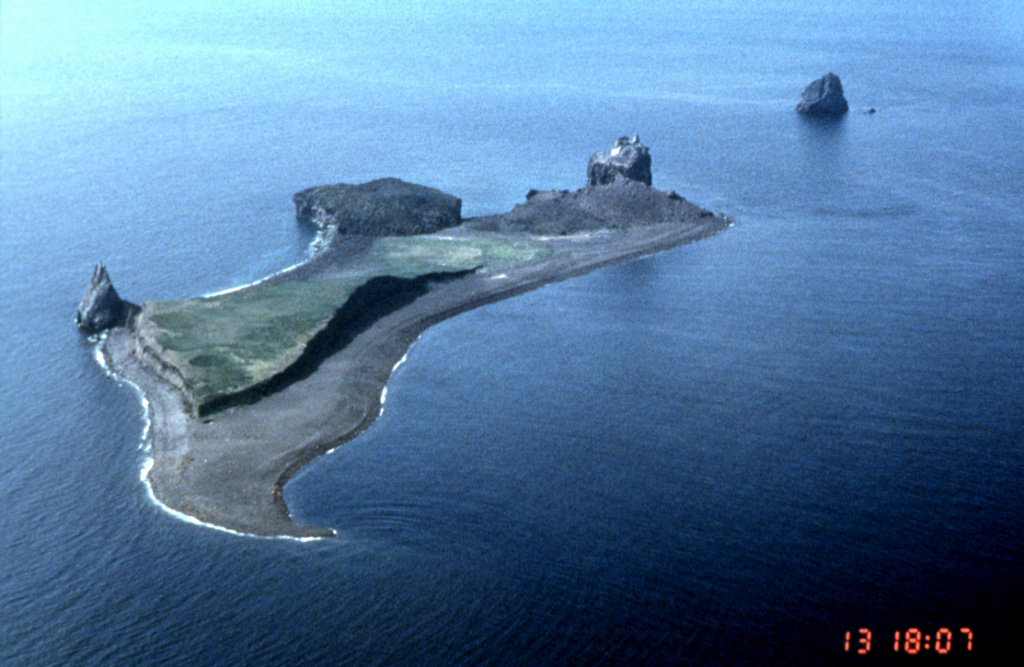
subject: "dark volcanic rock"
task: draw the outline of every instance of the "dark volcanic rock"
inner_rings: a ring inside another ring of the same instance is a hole
[[[89,333],[95,333],[112,327],[124,325],[140,308],[136,305],[121,299],[112,284],[105,268],[102,264],[96,264],[90,285],[82,299],[77,312],[76,323],[80,328]]]
[[[411,235],[430,233],[461,224],[461,199],[432,188],[408,183],[395,178],[385,178],[358,185],[340,184],[309,188],[294,195],[297,219],[317,225],[322,230],[334,229],[341,234],[356,234],[372,236]]]
[[[673,191],[661,191],[633,180],[624,180],[611,187],[586,187],[575,191],[559,190],[532,192],[525,203],[518,204],[508,213],[471,219],[466,223],[470,228],[485,231],[520,232],[549,235],[560,235],[607,229],[622,229],[666,222],[696,222],[713,214],[687,201]]]
[[[804,90],[800,101],[797,106],[797,111],[802,114],[820,116],[836,116],[844,114],[848,111],[848,104],[844,96],[842,85],[838,76],[830,72],[823,77],[810,83]]]
[[[611,151],[594,153],[589,160],[587,170],[587,186],[605,185],[624,180],[637,181],[649,186],[652,182],[651,171],[651,160],[647,147],[640,143],[639,137],[635,136],[631,139],[627,137],[620,137]]]
[[[647,147],[641,144],[638,137],[621,137],[612,151],[593,154],[588,163],[588,186],[575,191],[561,190],[541,191],[529,189],[525,202],[517,205],[509,213],[479,217],[467,221],[467,227],[482,231],[525,232],[546,235],[563,235],[600,230],[626,229],[639,226],[671,222],[694,223],[713,214],[685,200],[673,190],[661,191],[651,187],[651,161]]]

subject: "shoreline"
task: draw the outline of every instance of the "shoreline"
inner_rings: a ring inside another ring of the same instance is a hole
[[[286,535],[262,535],[235,530],[215,523],[206,522],[167,505],[156,496],[149,475],[155,465],[156,460],[152,443],[149,439],[152,423],[151,403],[143,389],[135,382],[119,374],[111,369],[104,352],[105,334],[94,344],[94,357],[107,376],[119,384],[127,385],[133,389],[139,398],[144,418],[143,432],[139,442],[139,451],[145,454],[139,473],[139,481],[143,483],[149,501],[162,511],[183,522],[228,533],[236,536],[263,539],[286,539],[307,542],[326,538],[320,537],[297,537]],[[338,535],[335,530],[332,536]]]
[[[680,222],[662,222],[562,236],[527,235],[551,247],[550,257],[504,267],[491,274],[486,268],[449,282],[431,284],[425,294],[372,322],[343,348],[326,357],[312,374],[250,404],[234,406],[198,419],[187,395],[179,388],[180,378],[171,377],[170,370],[140,351],[141,340],[131,326],[110,329],[99,344],[111,374],[136,386],[148,411],[148,447],[152,450],[140,473],[153,502],[176,518],[242,536],[290,538],[304,540],[337,536],[333,529],[300,524],[290,514],[282,494],[286,483],[311,461],[360,435],[382,414],[389,377],[407,356],[411,344],[430,326],[465,311],[612,265],[652,254],[719,233],[732,223],[711,214]],[[438,237],[470,238],[485,233],[471,227],[472,220],[436,233]],[[305,262],[263,279],[315,270],[322,253],[317,251]]]

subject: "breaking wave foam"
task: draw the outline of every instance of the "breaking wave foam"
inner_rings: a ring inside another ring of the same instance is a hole
[[[275,277],[288,273],[305,264],[307,260],[302,261],[287,267],[279,271],[259,279],[250,283],[230,288],[216,292],[202,295],[202,298],[208,298],[226,295],[232,293],[243,290],[262,283]]]
[[[144,484],[149,500],[155,505],[173,517],[183,522],[228,533],[236,536],[263,539],[281,539],[302,542],[312,542],[328,538],[322,537],[300,537],[276,535],[257,535],[227,528],[223,526],[202,521],[197,518],[170,507],[159,500],[155,495],[152,485],[148,479],[149,473],[155,465],[155,458],[150,454],[144,461],[140,473],[140,481]],[[336,537],[338,532],[331,529]],[[147,447],[147,451],[151,451],[151,447]]]
[[[106,375],[118,383],[131,387],[137,394],[143,409],[144,425],[138,449],[148,454],[144,458],[140,471],[140,480],[144,485],[149,501],[166,513],[183,522],[228,533],[237,536],[264,539],[281,539],[302,542],[311,542],[328,538],[322,537],[299,537],[279,535],[257,535],[231,529],[215,524],[204,522],[195,517],[169,507],[156,497],[148,475],[156,463],[152,450],[152,444],[149,437],[152,423],[150,402],[140,387],[130,380],[119,375],[112,370],[103,351],[103,344],[107,333],[102,333],[94,339],[94,357]],[[331,529],[336,537],[337,532]]]

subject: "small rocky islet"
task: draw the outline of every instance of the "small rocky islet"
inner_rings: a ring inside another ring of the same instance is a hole
[[[821,117],[838,117],[847,113],[849,106],[844,94],[840,77],[829,71],[827,74],[807,85],[796,108],[797,112],[803,115]]]

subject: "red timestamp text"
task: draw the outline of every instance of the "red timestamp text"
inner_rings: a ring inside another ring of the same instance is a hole
[[[914,655],[924,652],[933,652],[939,655],[945,655],[955,652],[971,652],[974,648],[973,631],[967,627],[960,627],[957,632],[947,627],[942,627],[933,632],[925,632],[916,627],[895,631],[893,635],[892,652]],[[844,652],[865,655],[869,654],[878,642],[873,642],[875,636],[869,628],[860,628],[855,631],[845,631],[843,644]]]

